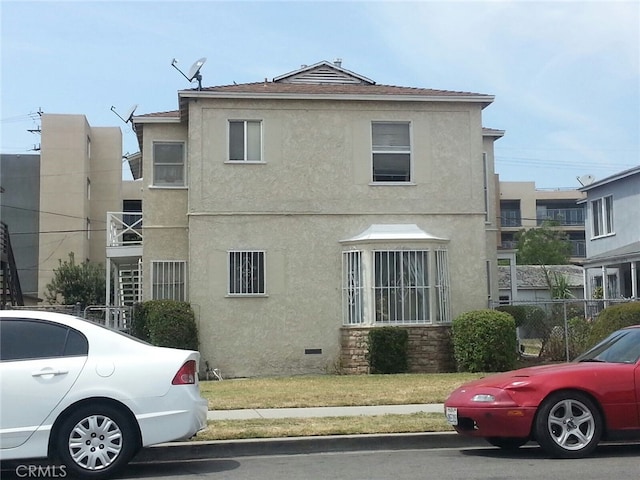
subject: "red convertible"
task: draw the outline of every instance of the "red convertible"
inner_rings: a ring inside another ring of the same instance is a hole
[[[591,454],[601,440],[640,439],[640,324],[617,331],[570,363],[531,367],[489,376],[463,385],[451,393],[445,403],[445,413],[448,421],[459,434],[485,438],[490,444],[505,449],[516,449],[531,440],[537,442],[550,456],[562,458],[580,458]]]

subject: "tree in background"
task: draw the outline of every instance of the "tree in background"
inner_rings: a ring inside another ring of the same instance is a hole
[[[566,234],[563,232],[554,228],[559,223],[550,221],[546,221],[539,227],[526,230],[521,230],[517,235],[517,246],[516,263],[520,265],[561,265],[568,264],[572,249],[571,243]]]
[[[91,305],[105,305],[106,272],[102,264],[93,264],[88,261],[76,264],[73,252],[69,252],[69,261],[59,260],[59,267],[55,269],[52,281],[46,285],[45,297],[50,304],[57,304],[74,305],[78,303],[84,306]]]

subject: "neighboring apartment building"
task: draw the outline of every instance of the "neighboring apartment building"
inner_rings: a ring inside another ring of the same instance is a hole
[[[188,300],[198,315],[201,359],[230,377],[362,370],[366,332],[373,326],[402,326],[410,329],[411,348],[421,348],[422,364],[412,364],[412,371],[435,371],[447,368],[448,328],[453,318],[466,311],[483,308],[498,295],[496,245],[497,234],[493,153],[493,142],[505,132],[482,128],[482,110],[494,101],[491,95],[380,85],[335,63],[321,62],[263,82],[178,91],[179,111],[134,116],[133,122],[141,143],[143,170],[143,249],[114,240],[108,254],[114,269],[141,253],[142,298]]]
[[[38,298],[38,274],[39,226],[40,156],[37,154],[2,154],[0,158],[0,224],[2,267],[0,271],[2,290],[2,299],[0,305],[16,304],[18,295],[11,296],[11,283],[18,279],[22,300],[25,305],[36,305]],[[14,279],[11,273],[12,259],[16,274]]]
[[[585,218],[584,207],[578,203],[584,196],[580,189],[536,189],[534,182],[507,182],[499,181],[499,209],[500,231],[499,248],[506,250],[516,249],[517,243],[516,235],[521,230],[539,227],[547,220],[557,222],[558,226],[554,227],[566,233],[572,245],[571,263],[581,264],[586,256],[585,237]]]
[[[132,207],[139,211],[141,197],[140,182],[122,182],[122,134],[119,127],[91,127],[84,115],[41,114],[41,144],[40,155],[2,156],[2,221],[8,226],[26,304],[34,304],[45,299],[46,286],[50,283],[60,260],[66,261],[72,251],[77,262],[89,261],[105,265],[107,211],[121,212],[128,202],[134,201]]]
[[[584,263],[586,273],[585,298],[600,298],[609,299],[628,298],[639,300],[640,277],[640,165],[587,185],[580,190],[587,195],[584,203],[588,220],[586,224],[587,240],[587,257]]]

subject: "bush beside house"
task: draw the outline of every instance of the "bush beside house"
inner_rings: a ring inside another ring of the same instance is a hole
[[[516,325],[513,316],[507,313],[494,310],[480,310],[463,313],[453,321],[452,330],[454,354],[459,371],[482,372],[506,371],[514,368],[518,356],[517,347]]]
[[[198,350],[198,333],[194,313],[190,305],[186,302],[167,300],[152,300],[136,305],[131,331],[133,335],[154,345],[193,350]]]

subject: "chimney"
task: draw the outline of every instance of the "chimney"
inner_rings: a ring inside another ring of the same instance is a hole
[[[342,58],[336,58],[333,63],[334,63],[335,66],[340,67],[341,67],[342,63]]]

